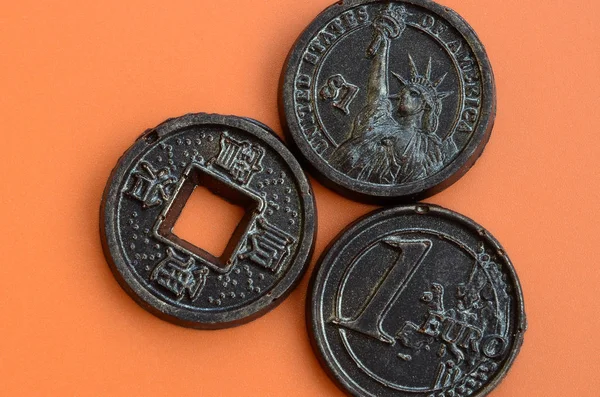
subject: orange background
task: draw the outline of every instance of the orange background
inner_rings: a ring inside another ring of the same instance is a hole
[[[0,309],[0,395],[110,396],[341,396],[320,368],[310,348],[304,325],[304,307],[308,276],[281,306],[258,320],[238,328],[209,332],[182,328],[162,321],[143,310],[117,285],[103,257],[98,230],[98,213],[103,188],[117,159],[143,130],[171,117],[197,111],[253,116],[281,133],[276,104],[279,73],[288,51],[299,33],[332,0],[130,1],[20,1],[4,2],[0,10],[0,113],[2,141],[0,197],[1,226]],[[475,29],[488,50],[497,81],[498,115],[490,143],[475,167],[455,185],[428,200],[471,217],[496,235],[512,258],[522,282],[529,324],[522,351],[505,381],[491,395],[496,396],[598,396],[600,388],[600,273],[598,267],[600,119],[599,1],[443,0],[443,4],[457,10]],[[319,213],[317,255],[344,226],[373,207],[345,200],[313,181]]]

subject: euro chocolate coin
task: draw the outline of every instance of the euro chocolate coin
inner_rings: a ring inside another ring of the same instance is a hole
[[[322,256],[313,275],[307,303],[307,323],[313,347],[322,365],[330,376],[343,389],[354,396],[443,397],[485,396],[501,381],[518,354],[526,327],[523,299],[517,275],[505,251],[489,232],[468,218],[443,208],[426,203],[379,210],[358,220],[338,236]]]

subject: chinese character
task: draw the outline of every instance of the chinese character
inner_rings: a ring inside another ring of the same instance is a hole
[[[247,141],[238,141],[229,137],[226,133],[222,133],[220,143],[221,148],[219,154],[214,160],[215,165],[227,171],[232,177],[236,181],[242,184],[246,184],[254,173],[263,170],[259,163],[264,155],[264,150],[258,146],[254,145]]]
[[[259,218],[257,221],[255,230],[250,234],[249,239],[250,249],[239,255],[240,259],[248,258],[253,262],[276,273],[280,270],[283,264],[285,257],[290,254],[290,249],[295,240],[291,236],[274,226],[267,223],[265,219]]]
[[[161,204],[170,198],[172,185],[178,180],[171,175],[169,169],[165,167],[157,172],[148,162],[140,162],[141,171],[140,169],[133,173],[135,180],[129,193],[133,197],[143,202],[144,208],[152,207]]]
[[[194,301],[200,294],[205,284],[209,270],[206,266],[198,267],[192,257],[186,263],[176,257],[172,248],[167,248],[167,256],[156,266],[151,275],[151,279],[175,294],[178,300],[182,300],[186,291],[190,300]]]

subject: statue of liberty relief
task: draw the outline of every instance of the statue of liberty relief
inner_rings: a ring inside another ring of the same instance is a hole
[[[436,133],[442,106],[442,99],[451,94],[450,92],[438,92],[437,88],[445,78],[446,73],[435,81],[431,80],[431,57],[424,74],[420,74],[414,61],[410,55],[410,78],[406,80],[396,73],[391,73],[402,83],[402,88],[398,94],[389,96],[388,77],[389,52],[391,40],[399,37],[406,27],[404,20],[406,13],[403,7],[396,8],[390,5],[373,22],[374,35],[366,54],[372,61],[367,90],[366,104],[354,120],[350,136],[334,151],[330,160],[332,165],[342,170],[349,176],[362,181],[385,184],[403,183],[418,180],[439,171],[457,150],[452,138],[441,140]],[[391,99],[398,100],[395,118]]]

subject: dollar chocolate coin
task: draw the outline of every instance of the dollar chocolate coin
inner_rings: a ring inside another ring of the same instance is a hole
[[[338,236],[322,256],[312,277],[307,304],[307,323],[313,347],[322,365],[335,382],[349,393],[356,396],[466,397],[486,395],[502,380],[519,352],[526,327],[523,299],[519,282],[511,262],[498,242],[483,228],[464,216],[434,205],[419,204],[379,210],[359,219]]]
[[[471,167],[482,152],[490,136],[495,116],[496,101],[493,74],[483,46],[470,26],[457,14],[448,8],[427,0],[380,1],[374,0],[344,0],[325,9],[302,33],[291,50],[282,73],[280,92],[280,113],[286,134],[300,156],[319,180],[328,187],[352,199],[381,204],[407,201],[424,198],[442,190],[456,181]]]
[[[112,173],[104,193],[101,209],[101,234],[104,253],[116,278],[124,289],[144,308],[163,319],[185,326],[207,329],[222,328],[242,324],[260,316],[280,303],[298,282],[305,271],[313,249],[316,224],[314,197],[308,181],[300,166],[278,137],[263,124],[246,118],[201,114],[191,114],[171,119],[144,133],[121,158]],[[197,186],[203,186],[221,198],[244,209],[244,215],[227,243],[222,255],[218,257],[176,235],[173,228],[189,197]]]

